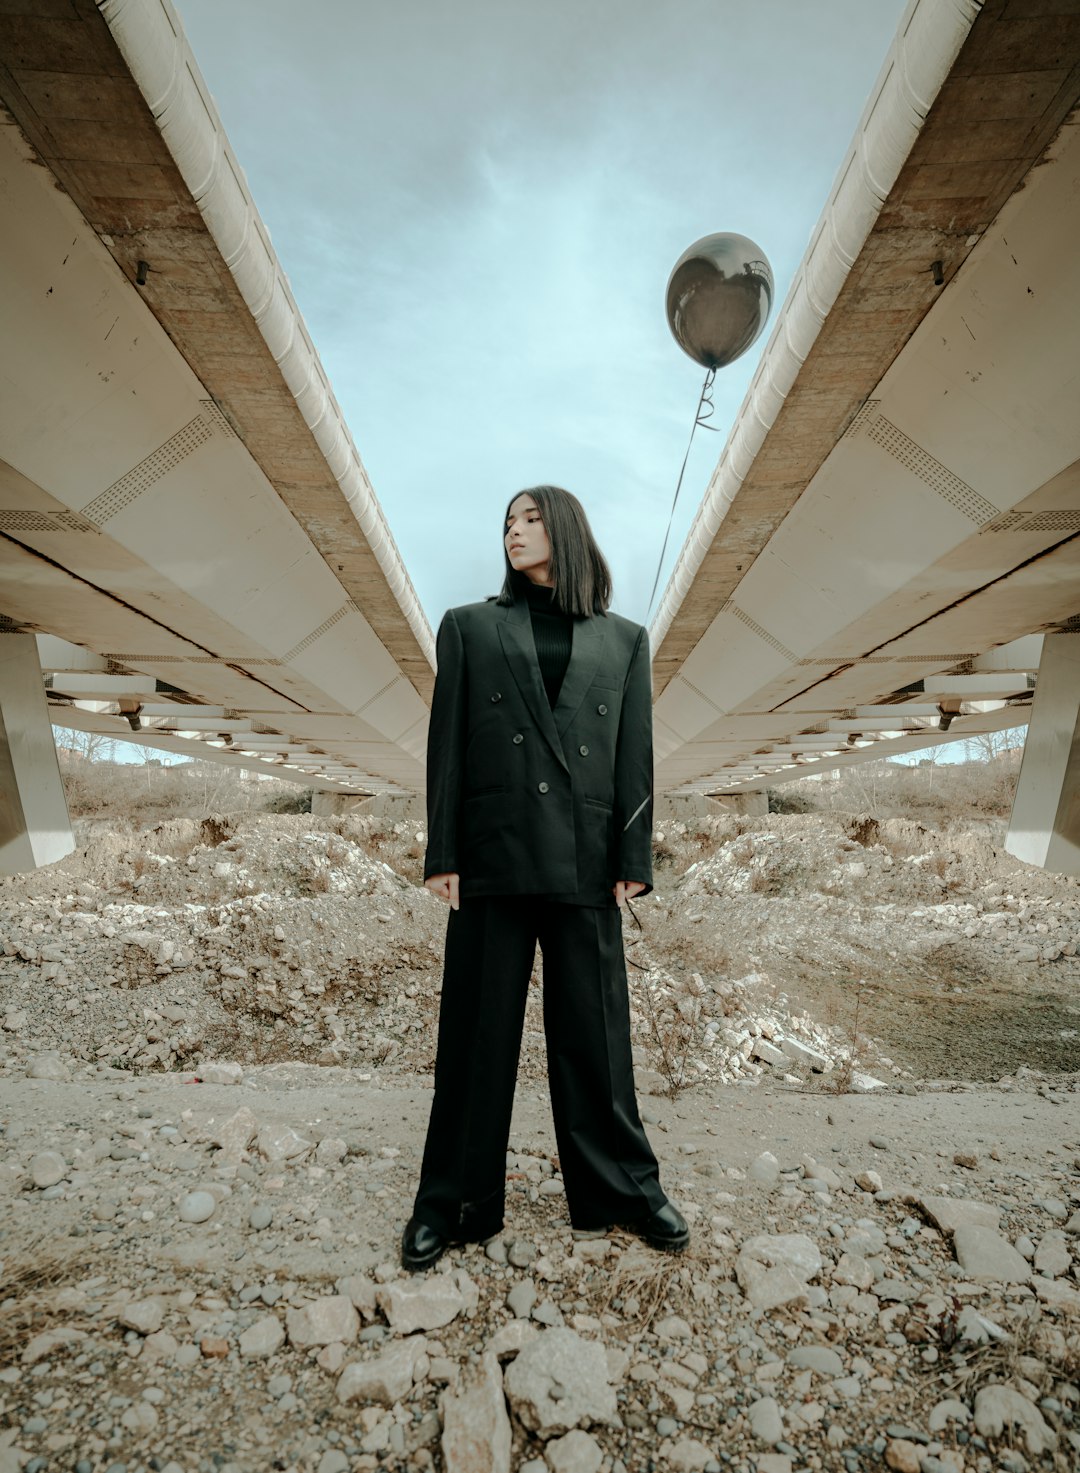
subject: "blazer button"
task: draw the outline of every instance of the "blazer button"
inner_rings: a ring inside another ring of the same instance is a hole
[[[588,746],[583,744],[579,748],[579,752],[582,757],[588,756],[589,752]]]
[[[491,695],[490,699],[492,703],[498,703],[501,699],[501,693],[496,692]]]
[[[608,709],[605,704],[600,704],[597,708],[598,713],[602,716],[607,714]]]
[[[514,744],[519,744],[523,743],[524,738],[521,733],[517,733],[513,736],[512,740]]]
[[[542,781],[538,785],[538,791],[542,794],[549,792],[549,783]]]

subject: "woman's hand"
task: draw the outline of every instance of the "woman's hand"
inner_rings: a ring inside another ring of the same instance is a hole
[[[449,903],[451,908],[456,911],[460,908],[459,884],[461,879],[457,873],[450,873],[430,877],[424,882],[426,887],[440,898]]]
[[[616,884],[613,892],[618,906],[622,907],[625,901],[633,898],[645,891],[647,887],[641,882],[619,880]]]

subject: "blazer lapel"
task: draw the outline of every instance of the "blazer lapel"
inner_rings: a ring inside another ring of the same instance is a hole
[[[600,665],[607,628],[607,620],[600,616],[586,617],[573,620],[573,640],[571,657],[554,711],[554,721],[560,740],[564,735],[580,707]]]
[[[539,730],[548,742],[563,767],[568,769],[552,710],[549,704],[541,676],[533,637],[528,604],[525,599],[517,599],[512,607],[505,608],[505,617],[498,625],[499,637],[514,679]],[[577,637],[575,624],[575,651]]]

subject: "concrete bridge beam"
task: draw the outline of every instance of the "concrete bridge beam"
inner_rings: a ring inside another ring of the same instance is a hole
[[[27,871],[61,859],[75,847],[61,779],[35,638],[30,634],[6,634],[0,637],[0,874],[9,875]]]
[[[1056,873],[1080,876],[1080,635],[1069,632],[1045,636],[1023,758],[1006,841],[1006,850],[1024,861]]]

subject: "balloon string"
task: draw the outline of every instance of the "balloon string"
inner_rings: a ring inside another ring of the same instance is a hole
[[[679,474],[648,605],[645,617],[647,622],[656,595],[676,508],[696,430],[700,426],[716,433],[720,428],[707,423],[716,410],[712,397],[712,390],[717,369],[713,367],[709,369],[705,378],[685,454]]]

